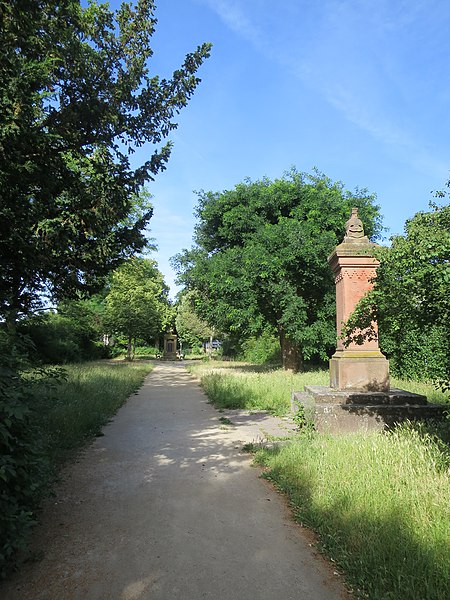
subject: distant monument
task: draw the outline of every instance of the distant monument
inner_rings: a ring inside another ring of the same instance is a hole
[[[389,363],[379,349],[378,339],[367,339],[360,345],[353,342],[347,345],[342,338],[342,325],[347,321],[361,298],[371,290],[379,262],[374,256],[375,245],[365,236],[362,222],[358,216],[358,209],[354,208],[346,226],[346,233],[343,241],[328,258],[336,282],[337,344],[336,351],[330,361],[330,387],[306,386],[304,392],[294,392],[292,396],[292,410],[303,407],[306,420],[314,425],[317,430],[333,433],[360,430],[384,429],[407,419],[440,418],[445,414],[444,406],[428,404],[426,397],[390,387],[389,376]],[[377,333],[377,324],[373,322],[373,328]]]
[[[164,345],[163,358],[166,360],[177,360],[177,336],[172,332],[171,332],[164,335]]]

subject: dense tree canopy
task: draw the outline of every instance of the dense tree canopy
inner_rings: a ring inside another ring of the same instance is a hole
[[[137,0],[135,5],[124,3],[115,13],[105,4],[94,2],[83,8],[79,0],[0,0],[0,111],[2,115],[0,130],[0,313],[13,327],[17,317],[30,311],[39,303],[41,295],[47,293],[58,299],[98,288],[104,275],[145,245],[144,228],[153,214],[142,186],[163,168],[170,154],[170,144],[163,141],[175,127],[174,117],[187,103],[199,81],[195,73],[209,53],[210,45],[205,44],[187,56],[182,66],[167,80],[150,73],[148,65],[152,52],[150,41],[156,25],[154,0]],[[143,164],[133,167],[130,157],[136,148],[145,144],[152,148]]]
[[[369,236],[376,237],[381,229],[379,209],[365,189],[352,194],[320,173],[302,174],[294,170],[277,180],[245,181],[228,192],[200,192],[197,213],[198,221],[195,233],[195,246],[175,257],[174,263],[180,273],[180,281],[190,290],[198,290],[197,308],[202,316],[223,331],[238,331],[243,335],[258,334],[269,326],[276,330],[280,338],[285,366],[298,368],[303,360],[326,355],[335,345],[335,295],[333,278],[326,258],[343,237],[352,206],[357,206]]]
[[[156,262],[150,259],[138,258],[133,258],[123,263],[112,275],[109,290],[105,300],[104,323],[107,333],[123,335],[128,341],[127,358],[132,359],[134,342],[138,339],[142,339],[148,343],[152,343],[164,329],[167,321],[170,317],[170,311],[168,297],[168,288],[164,282],[163,276],[157,268]]]

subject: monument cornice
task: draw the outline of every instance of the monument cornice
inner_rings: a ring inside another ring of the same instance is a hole
[[[345,243],[338,246],[328,258],[327,261],[334,272],[343,267],[347,268],[364,266],[377,268],[380,263],[378,259],[373,256],[374,249],[380,247],[376,244],[371,243],[365,244],[350,244]]]
[[[380,247],[378,244],[372,242],[360,243],[356,243],[344,242],[339,244],[329,256],[327,260],[330,262],[334,256],[342,257],[349,256],[366,256],[373,257],[373,252]]]

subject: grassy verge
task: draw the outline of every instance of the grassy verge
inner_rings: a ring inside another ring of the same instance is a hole
[[[34,395],[33,404],[33,420],[42,433],[46,455],[52,466],[56,467],[94,436],[99,435],[103,427],[131,394],[139,389],[146,374],[153,368],[151,363],[136,362],[131,363],[108,362],[75,364],[65,366],[66,380],[57,385],[51,393],[41,391]]]
[[[430,403],[444,404],[448,404],[450,399],[449,394],[445,394],[434,387],[432,383],[424,382],[418,382],[391,377],[391,387],[399,388],[414,393],[425,395]]]
[[[238,408],[254,410],[267,410],[277,414],[284,414],[290,409],[290,398],[293,391],[302,391],[305,385],[329,385],[329,370],[320,370],[294,374],[276,368],[239,362],[212,361],[187,364],[188,370],[200,379],[203,388],[213,404],[219,408]],[[436,390],[431,383],[416,382],[392,378],[391,387],[401,388],[415,393],[426,395],[429,401],[433,403],[449,403],[448,395]]]
[[[314,529],[318,533],[322,549],[344,573],[348,582],[361,596],[376,600],[444,600],[450,597],[450,515],[449,454],[430,437],[410,428],[402,428],[391,434],[350,435],[333,438],[315,434],[274,450],[262,449],[256,453],[256,462],[265,467],[265,476],[289,496],[297,519]]]
[[[317,532],[322,549],[336,564],[358,596],[378,600],[445,600],[450,597],[450,502],[450,451],[444,440],[449,440],[450,423],[446,422],[437,427],[404,426],[389,434],[374,433],[333,437],[315,433],[300,434],[296,440],[274,449],[259,449],[254,460],[264,468],[264,475],[289,496],[296,518]],[[294,375],[277,370],[264,372],[260,367],[236,363],[213,363],[193,366],[190,370],[201,379],[204,390],[215,405],[224,408],[264,409],[280,414],[288,410],[291,391],[303,389],[303,385],[327,385],[328,373],[324,371]],[[430,385],[394,380],[393,386],[428,395],[431,402],[447,402],[446,397]]]

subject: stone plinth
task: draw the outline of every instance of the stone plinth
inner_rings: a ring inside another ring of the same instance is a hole
[[[373,287],[372,281],[376,275],[376,269],[380,262],[372,256],[376,245],[369,242],[366,238],[361,239],[357,238],[350,242],[346,241],[338,246],[328,260],[334,274],[336,286],[337,344],[336,351],[330,362],[330,387],[338,390],[385,391],[389,390],[389,363],[380,351],[377,338],[364,340],[363,344],[359,345],[353,342],[346,347],[342,338],[342,327],[354,310],[360,299],[366,295]],[[375,323],[373,331],[377,331]]]
[[[337,390],[388,391],[390,382],[389,373],[389,364],[387,359],[383,356],[381,352],[375,352],[336,351],[330,362],[330,387]]]
[[[291,407],[294,412],[302,408],[306,421],[318,431],[331,434],[357,431],[361,432],[385,430],[406,420],[439,419],[446,418],[450,408],[442,405],[428,404],[426,397],[397,389],[392,389],[387,392],[354,392],[334,390],[328,387],[314,386],[306,386],[304,392],[293,392],[291,400]]]

